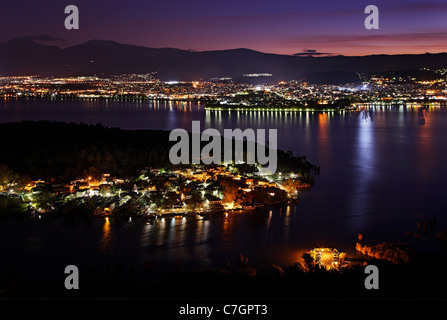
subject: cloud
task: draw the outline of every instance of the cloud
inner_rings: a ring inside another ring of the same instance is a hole
[[[293,54],[293,56],[307,57],[320,56],[330,56],[334,54],[330,53],[318,52],[317,50],[311,49],[304,49],[303,52]]]
[[[408,33],[378,34],[347,34],[343,35],[333,34],[308,35],[300,36],[286,37],[281,40],[281,45],[290,47],[299,45],[302,46],[310,46],[324,51],[333,48],[337,50],[355,47],[363,47],[378,46],[391,47],[403,46],[424,47],[439,46],[447,48],[445,41],[447,37],[447,31],[434,31],[432,32]],[[299,55],[304,55],[308,53],[304,50],[304,54],[296,54]]]
[[[19,39],[34,40],[32,41],[46,42],[65,41],[64,39],[51,36],[52,35],[41,34],[39,35],[32,35],[19,37]]]
[[[411,52],[424,50],[429,48],[438,51],[447,51],[447,46],[444,39],[447,37],[447,32],[439,31],[441,32],[423,33],[382,34],[376,35],[355,35],[335,36],[337,35],[316,36],[312,38],[302,39],[299,43],[302,45],[310,45],[315,46],[323,50],[334,49],[339,51],[341,48],[354,50],[362,48],[366,50],[373,48],[377,49],[380,48],[387,50],[394,51],[398,50],[406,52]]]

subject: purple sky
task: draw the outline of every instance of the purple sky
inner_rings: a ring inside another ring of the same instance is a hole
[[[94,39],[101,39],[153,47],[171,47],[201,51],[237,48],[243,47],[270,53],[293,54],[308,50],[335,54],[352,55],[437,52],[447,52],[447,0],[345,0],[341,1],[329,0],[268,0],[165,0],[161,1],[143,0],[69,0],[65,1],[57,0],[16,0],[2,5],[0,12],[0,42],[21,36],[47,35],[60,40],[46,41],[45,43],[64,47]],[[64,7],[70,4],[78,5],[80,13],[80,30],[66,30],[64,26]],[[364,26],[364,8],[370,4],[377,5],[380,13],[380,30],[366,30]]]

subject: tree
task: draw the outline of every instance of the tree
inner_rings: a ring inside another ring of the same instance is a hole
[[[185,201],[185,202],[187,206],[188,210],[192,211],[198,209],[202,203],[202,198],[200,195],[196,193],[192,193],[191,196],[191,198]]]
[[[231,203],[235,201],[237,196],[238,190],[238,185],[234,180],[227,178],[225,178],[220,181],[220,184],[223,188],[223,202],[226,203]]]
[[[11,168],[10,168],[6,165],[2,163],[0,163],[0,190],[2,190],[6,189],[9,184],[13,182],[14,178],[14,174]]]
[[[154,192],[151,192],[149,195],[150,202],[155,204],[158,207],[160,207],[163,202],[164,198],[164,194],[162,192],[158,191]]]
[[[38,207],[45,208],[47,208],[49,204],[54,203],[55,197],[49,191],[45,190],[43,190],[36,196],[36,200]]]
[[[22,190],[20,189],[22,189],[33,180],[31,178],[29,175],[16,175],[14,181],[16,184],[16,189]]]
[[[300,180],[296,179],[286,179],[281,182],[283,187],[288,193],[292,193],[296,191],[302,186],[302,182]]]

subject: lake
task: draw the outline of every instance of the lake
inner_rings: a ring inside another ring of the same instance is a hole
[[[124,264],[126,268],[151,260],[154,274],[180,269],[191,270],[225,266],[228,260],[237,263],[240,253],[248,258],[250,263],[261,270],[269,268],[273,264],[288,266],[299,260],[302,253],[318,246],[336,247],[354,258],[357,234],[362,232],[364,240],[376,242],[405,240],[424,250],[436,252],[447,252],[430,235],[416,242],[403,236],[407,231],[416,232],[416,222],[437,218],[437,232],[447,228],[446,200],[447,180],[447,109],[439,107],[403,106],[363,106],[361,111],[333,113],[306,113],[205,111],[203,105],[187,102],[143,102],[92,100],[76,101],[46,100],[4,100],[0,108],[0,122],[31,120],[45,120],[89,123],[125,129],[154,129],[171,130],[182,127],[190,132],[192,120],[200,121],[202,129],[215,128],[222,132],[226,128],[277,129],[279,149],[292,150],[294,155],[306,155],[307,159],[322,169],[311,191],[302,192],[297,205],[266,208],[245,212],[231,212],[204,219],[194,217],[160,219],[156,222],[142,218],[102,218],[77,221],[68,221],[61,218],[1,218],[0,223],[0,254],[2,258],[0,277],[26,279],[39,277],[41,283],[64,277],[63,267],[72,264],[89,270],[93,267],[103,268]]]

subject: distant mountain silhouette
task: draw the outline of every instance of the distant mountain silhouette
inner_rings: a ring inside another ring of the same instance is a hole
[[[41,44],[29,39],[22,38],[0,43],[0,75],[76,76],[81,75],[94,75],[103,76],[115,74],[157,72],[157,77],[163,80],[208,80],[214,77],[229,77],[248,80],[242,75],[253,73],[268,73],[273,75],[270,79],[274,81],[301,79],[317,83],[341,83],[359,81],[358,73],[415,70],[423,68],[447,68],[447,53],[411,55],[376,55],[352,57],[348,56],[307,57],[263,53],[243,48],[226,50],[196,52],[171,48],[152,48],[101,40],[94,40],[62,49],[55,46]]]

